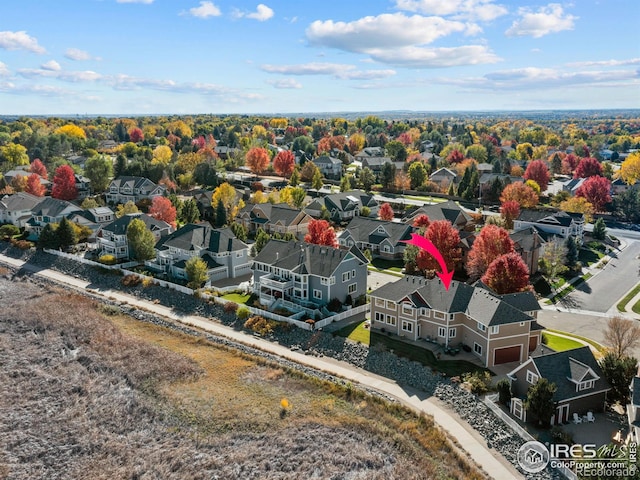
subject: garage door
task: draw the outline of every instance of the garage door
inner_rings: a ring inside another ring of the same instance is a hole
[[[531,336],[529,342],[529,352],[531,352],[533,351],[537,348],[538,344],[538,337],[536,336]]]
[[[511,346],[513,347],[498,348],[494,350],[494,365],[512,362],[519,361],[521,357],[521,346]]]

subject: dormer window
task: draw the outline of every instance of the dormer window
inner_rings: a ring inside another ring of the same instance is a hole
[[[580,391],[590,389],[594,387],[595,385],[595,380],[591,379],[593,380],[582,381],[584,382],[579,382],[577,385],[577,391]]]

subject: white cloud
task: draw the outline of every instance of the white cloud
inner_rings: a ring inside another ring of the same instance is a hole
[[[508,36],[531,36],[535,38],[539,38],[546,35],[572,29],[574,28],[574,21],[579,18],[569,14],[565,14],[563,7],[559,4],[551,3],[546,6],[540,7],[537,12],[533,12],[528,8],[520,8],[518,12],[522,17],[518,20],[514,21],[511,27],[504,33]]]
[[[435,48],[410,46],[398,48],[393,50],[387,49],[373,49],[368,52],[374,60],[393,65],[414,68],[436,68],[495,63],[502,60],[485,46],[479,45],[467,45],[469,46]]]
[[[274,11],[269,6],[260,3],[257,7],[255,12],[251,12],[241,11],[237,9],[233,11],[232,15],[237,18],[242,18],[244,17],[260,21],[264,21],[268,20],[274,16]]]
[[[11,73],[7,65],[0,61],[0,77],[6,76],[10,76],[11,74]]]
[[[202,18],[206,18],[220,16],[221,12],[219,8],[212,2],[208,1],[201,1],[199,7],[194,7],[188,10],[189,14],[195,17]]]
[[[153,3],[154,0],[116,0],[118,4],[119,3],[132,3],[149,4]]]
[[[17,95],[34,95],[53,97],[67,96],[78,97],[78,93],[74,91],[68,90],[58,87],[47,85],[17,85],[11,82],[0,82],[0,92]]]
[[[600,61],[594,61],[574,62],[567,65],[567,66],[572,67],[582,67],[605,66],[616,66],[635,65],[640,64],[640,58],[631,58],[633,59],[621,60],[613,60],[615,59]]]
[[[278,89],[301,89],[303,85],[294,79],[286,78],[284,79],[272,80],[268,80],[267,83]]]
[[[386,78],[397,73],[393,70],[389,69],[381,70],[357,70],[355,65],[318,62],[310,62],[312,63],[288,65],[275,65],[265,64],[260,67],[264,72],[292,75],[330,75],[336,78],[352,80]]]
[[[444,16],[451,16],[454,18],[483,21],[490,21],[495,19],[508,13],[507,8],[501,5],[494,4],[494,0],[396,0],[396,7],[401,10],[431,15]]]
[[[54,60],[51,60],[41,65],[41,69],[45,70],[54,71],[59,71],[61,70],[61,66],[58,62]]]
[[[43,54],[47,51],[43,47],[39,45],[37,39],[27,34],[26,31],[19,31],[15,32],[11,31],[2,31],[0,34],[0,48],[8,50],[26,50],[39,54]]]
[[[68,48],[63,56],[71,60],[77,61],[100,60],[100,57],[94,57],[88,52],[80,49],[74,48]]]
[[[101,74],[91,71],[66,71],[42,68],[40,69],[21,69],[17,71],[19,75],[25,78],[51,78],[67,82],[77,83],[80,82],[94,82],[104,78]]]
[[[439,38],[458,32],[465,32],[469,27],[461,22],[448,20],[438,17],[426,17],[419,15],[407,16],[402,13],[369,16],[350,22],[334,22],[333,20],[315,21],[307,28],[306,35],[311,44],[330,47],[351,52],[366,53],[371,49],[390,48],[412,45],[429,44]]]

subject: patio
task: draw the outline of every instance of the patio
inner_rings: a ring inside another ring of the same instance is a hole
[[[614,435],[620,430],[622,431],[622,438],[626,438],[627,428],[625,417],[614,413],[605,412],[607,413],[594,413],[595,418],[595,422],[588,422],[584,417],[582,423],[574,424],[573,422],[560,426],[563,430],[571,435],[574,443],[581,444],[594,444],[598,446],[604,445],[612,443]]]

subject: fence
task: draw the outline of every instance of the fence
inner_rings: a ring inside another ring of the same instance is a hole
[[[535,438],[532,436],[512,418],[496,405],[496,401],[498,398],[498,394],[491,395],[486,395],[483,401],[488,408],[526,442],[531,441],[535,441]],[[578,480],[578,476],[574,472],[567,468],[562,466],[553,467],[570,480]],[[555,460],[557,459],[553,458],[551,459]]]
[[[335,322],[354,316],[364,313],[369,312],[369,304],[365,304],[357,307],[352,308],[345,311],[319,321],[314,324],[315,328],[322,328],[326,326],[331,323]]]

